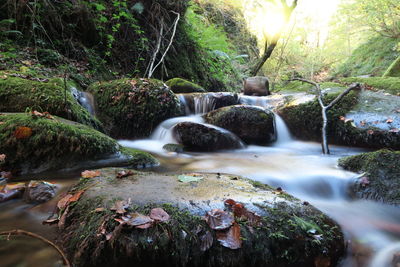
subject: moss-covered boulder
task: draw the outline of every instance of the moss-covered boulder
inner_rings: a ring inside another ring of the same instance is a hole
[[[5,160],[0,167],[0,169],[22,174],[27,173],[36,173],[48,170],[56,170],[66,168],[84,168],[91,164],[98,166],[104,166],[114,162],[124,165],[128,165],[136,167],[146,165],[156,164],[157,162],[153,157],[146,153],[121,148],[115,140],[87,126],[70,121],[57,117],[47,117],[30,114],[0,114],[0,154],[6,155]],[[108,159],[105,161],[100,161],[104,159]],[[86,161],[87,165],[83,165]]]
[[[173,127],[173,136],[180,144],[184,146],[185,150],[190,151],[212,151],[234,149],[243,148],[242,141],[237,136],[230,132],[224,129],[220,128],[214,126],[191,122],[182,122]]]
[[[179,101],[172,91],[161,81],[153,79],[141,79],[123,79],[106,82],[98,82],[90,85],[88,89],[94,96],[96,100],[98,117],[104,124],[107,132],[112,136],[116,138],[128,138],[147,137],[158,124],[167,119],[172,117],[181,115],[180,105]]]
[[[389,67],[383,75],[383,77],[400,77],[400,55]]]
[[[349,171],[366,173],[353,183],[350,189],[353,195],[358,198],[373,199],[373,200],[382,201],[386,203],[400,205],[400,193],[398,189],[400,188],[400,151],[380,150],[375,152],[371,152],[343,158],[339,160],[339,166],[340,166]]]
[[[91,116],[89,112],[76,101],[71,92],[69,85],[66,91],[62,79],[41,79],[37,78],[29,79],[23,75],[18,75],[21,77],[11,76],[17,74],[0,73],[0,112],[25,112],[28,110],[36,110],[40,112],[48,112],[57,116],[91,126],[96,129],[101,129],[101,125],[99,121]]]
[[[400,149],[400,133],[397,128],[400,124],[400,115],[396,112],[399,101],[399,97],[367,90],[365,91],[353,91],[345,97],[330,110],[328,112],[328,139],[330,143],[354,146],[374,148],[385,148]],[[321,128],[322,124],[321,109],[319,104],[316,98],[305,102],[298,103],[289,101],[284,107],[280,108],[278,112],[282,117],[293,135],[299,139],[321,141]],[[324,103],[330,103],[340,92],[327,94],[324,99]]]
[[[206,122],[228,130],[235,134],[245,142],[249,144],[261,144],[261,145],[270,143],[276,140],[276,137],[274,123],[274,117],[273,113],[262,108],[244,105],[237,105],[235,106],[224,107],[210,112],[203,116]]]
[[[101,176],[91,179],[84,179],[69,193],[74,194],[83,188],[87,189],[80,199],[62,211],[63,220],[60,226],[60,244],[66,251],[74,266],[129,266],[133,263],[137,266],[207,266],[211,267],[268,266],[274,267],[307,266],[335,266],[344,252],[344,239],[339,226],[314,207],[280,191],[276,191],[268,186],[256,183],[241,177],[224,174],[167,174],[134,172],[131,176],[120,179],[115,176],[121,169],[100,169]],[[191,182],[183,182],[188,176],[196,179]],[[324,265],[317,264],[324,261]]]
[[[348,83],[352,83],[356,82],[364,84],[364,86],[376,91],[381,90],[385,91],[387,93],[391,93],[389,94],[400,96],[400,77],[351,77],[349,78],[345,78],[341,79],[341,82]]]
[[[191,82],[184,79],[178,78],[174,78],[167,81],[166,82],[166,83],[174,93],[189,93],[202,92],[206,92],[206,90],[200,86],[196,84]]]

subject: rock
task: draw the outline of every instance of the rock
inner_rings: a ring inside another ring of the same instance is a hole
[[[262,108],[244,105],[237,105],[235,106],[224,107],[210,112],[203,116],[206,122],[228,130],[235,134],[245,142],[249,144],[259,144],[261,145],[270,143],[276,140],[276,136],[274,124],[274,117],[273,113]]]
[[[46,202],[50,200],[54,197],[56,193],[55,188],[56,186],[52,184],[42,181],[30,181],[25,190],[23,197],[25,202],[30,203],[41,203]]]
[[[400,149],[400,114],[396,112],[400,97],[391,95],[386,95],[380,92],[374,92],[366,90],[361,92],[357,91],[353,91],[333,107],[328,113],[328,139],[329,143],[352,146],[375,148],[385,148]],[[321,128],[322,124],[321,111],[318,101],[315,98],[306,102],[297,103],[289,101],[284,107],[280,108],[278,112],[284,120],[293,135],[299,139],[321,141]],[[325,97],[324,102],[329,104],[340,92],[332,92]]]
[[[179,78],[174,78],[167,81],[166,82],[166,83],[174,93],[189,93],[202,92],[200,93],[206,92],[206,90],[200,86],[196,84],[186,80]]]
[[[257,76],[253,77],[249,77],[243,80],[243,91],[244,95],[263,96],[271,95],[270,94],[269,89],[269,81],[267,77]]]
[[[235,105],[239,104],[239,98],[237,94],[233,93],[221,92],[215,93],[202,93],[180,94],[178,95],[181,100],[186,106],[185,108],[190,112],[188,113],[193,113],[197,114],[206,113],[215,109],[227,106]]]
[[[0,167],[0,171],[11,171],[22,174],[29,173],[29,174],[41,172],[49,170],[57,170],[67,168],[79,168],[80,164],[100,166],[104,166],[113,162],[121,165],[129,165],[134,167],[141,166],[146,163],[152,163],[157,162],[152,156],[144,152],[126,149],[121,148],[115,140],[87,126],[60,118],[55,116],[51,119],[30,114],[0,114],[0,151],[7,156]]]
[[[186,150],[191,151],[212,151],[243,148],[243,145],[240,139],[235,135],[228,131],[214,126],[190,122],[183,122],[177,124],[173,129],[173,133],[174,137],[178,142],[184,146]]]
[[[79,200],[64,210],[65,224],[60,230],[59,245],[63,247],[75,266],[128,266],[133,262],[138,266],[217,266],[221,267],[258,266],[314,266],[314,262],[324,260],[335,266],[344,252],[344,239],[339,226],[329,218],[311,205],[303,205],[301,201],[285,193],[278,194],[269,186],[256,183],[241,177],[222,174],[199,173],[204,178],[196,182],[186,183],[179,182],[178,174],[138,173],[123,179],[117,179],[115,175],[120,169],[101,169],[102,176],[88,180],[82,180],[73,190],[85,187],[86,191]],[[233,225],[228,224],[226,230],[212,229],[202,216],[215,210],[234,219]],[[168,222],[152,221],[150,217],[155,207],[168,217]],[[240,207],[241,214],[238,214],[224,203],[236,203],[235,207]],[[117,204],[124,207],[121,215],[110,209]],[[233,241],[237,243],[232,246]]]
[[[26,110],[37,110],[41,112],[47,112],[60,117],[87,125],[99,130],[102,130],[101,123],[90,115],[88,111],[79,104],[73,96],[70,90],[65,91],[64,84],[61,79],[57,79],[21,78],[26,76],[17,77],[11,76],[13,74],[5,74],[6,79],[0,79],[0,112],[26,112]],[[65,93],[66,95],[66,102],[65,99]]]
[[[169,152],[171,152],[182,153],[184,150],[184,146],[179,144],[167,144],[163,146],[163,149]]]
[[[391,151],[386,149],[373,152],[365,153],[358,155],[342,158],[338,161],[340,166],[347,170],[355,172],[365,172],[365,174],[360,177],[351,185],[350,190],[354,197],[359,198],[372,199],[378,201],[382,201],[386,203],[398,205],[400,204],[400,197],[398,193],[398,189],[400,186],[400,151]]]
[[[153,79],[141,79],[123,79],[106,82],[101,82],[95,83],[89,86],[88,91],[94,95],[97,105],[97,111],[99,119],[104,123],[107,132],[114,138],[130,138],[145,137],[149,136],[159,123],[169,118],[181,115],[180,103],[175,95],[163,82]]]

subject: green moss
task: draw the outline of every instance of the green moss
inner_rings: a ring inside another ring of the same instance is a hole
[[[347,77],[365,75],[382,76],[395,59],[400,55],[393,49],[397,46],[399,39],[388,38],[388,37],[377,36],[369,40],[355,49],[349,59],[339,67],[335,75]]]
[[[101,125],[99,121],[91,116],[88,111],[78,104],[72,95],[69,89],[65,93],[64,82],[60,79],[50,79],[42,82],[38,81],[34,81],[17,77],[14,77],[7,73],[2,72],[0,80],[0,112],[24,112],[28,110],[36,110],[40,112],[48,112],[57,116],[91,126],[97,129],[101,129]]]
[[[398,164],[400,161],[400,151],[393,151],[384,149],[375,152],[363,153],[358,155],[342,158],[338,161],[340,166],[347,170],[355,172],[366,172],[366,176],[369,182],[368,185],[357,183],[352,187],[354,194],[358,197],[379,200],[396,205],[400,204],[400,195],[398,191],[400,184],[400,165]]]
[[[115,140],[87,126],[75,123],[56,117],[53,120],[34,116],[29,114],[4,114],[0,116],[0,152],[7,155],[6,163],[4,167],[11,170],[24,172],[28,171],[32,172],[36,169],[42,170],[64,168],[83,160],[89,160],[99,158],[116,153],[119,147]],[[32,135],[23,139],[17,139],[15,132],[18,127],[27,127],[31,129]]]
[[[99,118],[105,125],[106,129],[112,136],[121,138],[147,137],[158,124],[167,119],[181,114],[180,105],[179,101],[172,91],[165,87],[164,83],[158,80],[152,79],[121,79],[112,81],[95,83],[89,86],[88,90],[93,93],[96,99],[98,108]]]
[[[350,77],[352,78],[347,78],[341,79],[341,81],[347,83],[351,83],[358,82],[366,84],[366,85],[380,90],[384,90],[385,92],[390,93],[394,95],[399,95],[400,93],[400,78],[394,77],[372,77],[366,78]]]
[[[154,166],[159,164],[158,160],[150,154],[149,153],[138,150],[131,148],[123,147],[122,146],[121,151],[123,154],[128,156],[128,165],[135,167],[143,167]]]
[[[275,89],[274,91],[277,92],[281,91],[286,92],[312,92],[315,88],[311,85],[303,82],[297,81],[292,81],[294,82],[278,84]],[[344,88],[344,86],[338,83],[330,82],[322,82],[324,83],[320,83],[321,90],[322,89],[328,89],[326,88],[339,89]]]
[[[201,92],[205,92],[205,90],[200,86],[196,84],[186,80],[179,78],[175,78],[168,80],[166,83],[174,93],[186,93]]]
[[[400,55],[389,67],[383,75],[383,77],[400,77]]]

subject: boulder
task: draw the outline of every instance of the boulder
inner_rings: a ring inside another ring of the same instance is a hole
[[[375,152],[371,152],[353,156],[341,158],[338,165],[349,171],[364,173],[350,186],[350,192],[354,197],[359,198],[370,199],[396,205],[400,205],[400,198],[398,190],[400,186],[400,151],[393,151],[384,149]]]
[[[137,266],[207,266],[211,267],[268,266],[278,267],[321,266],[317,262],[324,262],[324,266],[336,266],[345,250],[344,239],[339,226],[316,208],[281,191],[276,191],[269,186],[253,182],[247,179],[233,175],[204,173],[176,174],[145,173],[134,171],[132,175],[121,179],[115,176],[122,169],[100,169],[101,175],[95,178],[81,180],[69,193],[73,195],[80,194],[79,200],[63,209],[59,215],[62,219],[58,225],[60,234],[59,243],[70,258],[74,266],[129,266],[133,263]],[[78,192],[85,190],[83,194]]]
[[[205,114],[203,117],[207,123],[226,129],[235,134],[245,142],[249,144],[259,144],[261,145],[270,143],[276,140],[276,136],[274,124],[274,117],[273,113],[262,108],[244,105],[234,105],[236,106],[223,107]]]
[[[50,200],[54,197],[56,193],[55,189],[56,185],[52,184],[42,181],[30,181],[28,185],[26,187],[23,197],[25,202],[30,203],[41,203],[46,202]]]
[[[328,113],[328,141],[335,144],[373,148],[385,148],[400,149],[400,113],[398,113],[398,105],[400,97],[372,91],[367,90],[363,91],[352,91],[331,109]],[[284,120],[293,135],[299,139],[306,140],[321,141],[321,128],[322,124],[321,109],[316,98],[307,101],[298,103],[291,101],[277,111]],[[329,104],[340,92],[330,92],[325,97],[324,102]]]
[[[243,91],[244,95],[261,96],[265,96],[270,95],[269,86],[269,81],[267,77],[257,76],[253,77],[249,77],[243,80]]]
[[[159,123],[169,118],[181,115],[180,103],[175,95],[163,82],[153,79],[141,79],[123,79],[106,82],[98,82],[89,86],[88,91],[94,95],[97,105],[96,113],[98,117],[104,124],[107,132],[114,138],[136,138],[149,136]]]
[[[54,115],[90,126],[98,130],[102,130],[101,124],[96,118],[92,117],[88,111],[84,107],[80,105],[74,97],[69,85],[66,91],[65,86],[61,79],[49,79],[33,78],[18,74],[12,74],[4,73],[2,76],[0,73],[0,112],[25,112],[28,110],[44,112],[48,112]]]
[[[191,93],[200,92],[202,93],[207,91],[200,86],[196,84],[186,80],[179,78],[174,78],[167,81],[166,80],[166,85],[168,85],[171,90],[175,93]]]
[[[5,156],[0,165],[0,171],[13,171],[14,173],[29,174],[41,172],[49,170],[56,170],[66,168],[79,168],[79,164],[83,162],[104,166],[112,162],[136,167],[141,166],[146,162],[152,164],[157,162],[152,156],[144,152],[134,151],[120,147],[115,140],[87,126],[57,117],[48,115],[44,116],[36,113],[34,114],[0,114],[0,154]]]
[[[185,147],[185,150],[192,151],[212,151],[234,149],[242,148],[243,145],[240,139],[235,135],[228,131],[214,126],[191,122],[183,122],[177,124],[173,129],[173,135],[176,140]]]

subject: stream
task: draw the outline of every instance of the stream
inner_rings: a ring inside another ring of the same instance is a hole
[[[168,152],[162,149],[163,145],[176,142],[171,133],[173,126],[179,122],[188,121],[204,123],[200,114],[214,109],[212,101],[199,99],[195,100],[196,114],[170,119],[160,124],[149,139],[141,140],[119,140],[121,145],[151,152],[160,160],[161,165],[151,171],[168,172],[217,172],[241,175],[257,181],[278,187],[299,198],[310,203],[333,218],[341,225],[349,244],[349,252],[347,258],[341,263],[340,267],[374,267],[391,266],[393,254],[400,251],[400,208],[364,200],[352,200],[347,193],[348,184],[358,175],[336,167],[338,158],[363,152],[363,149],[335,146],[330,146],[332,155],[322,155],[320,143],[298,141],[292,138],[284,122],[279,116],[275,115],[275,125],[278,135],[277,141],[270,146],[249,146],[243,149],[210,153],[180,153]],[[49,238],[55,238],[55,228],[40,224],[52,213],[57,197],[50,202],[35,206],[26,204],[21,200],[15,200],[0,204],[0,232],[18,228],[38,233]],[[22,237],[18,238],[12,237],[13,242],[0,241],[0,266],[62,266],[58,254],[50,247],[34,239]],[[50,181],[58,185],[58,194],[64,192],[79,179],[79,171],[69,172],[49,173],[37,176],[20,177],[19,180],[40,179]],[[242,97],[241,102],[268,108],[268,102],[256,97]]]

